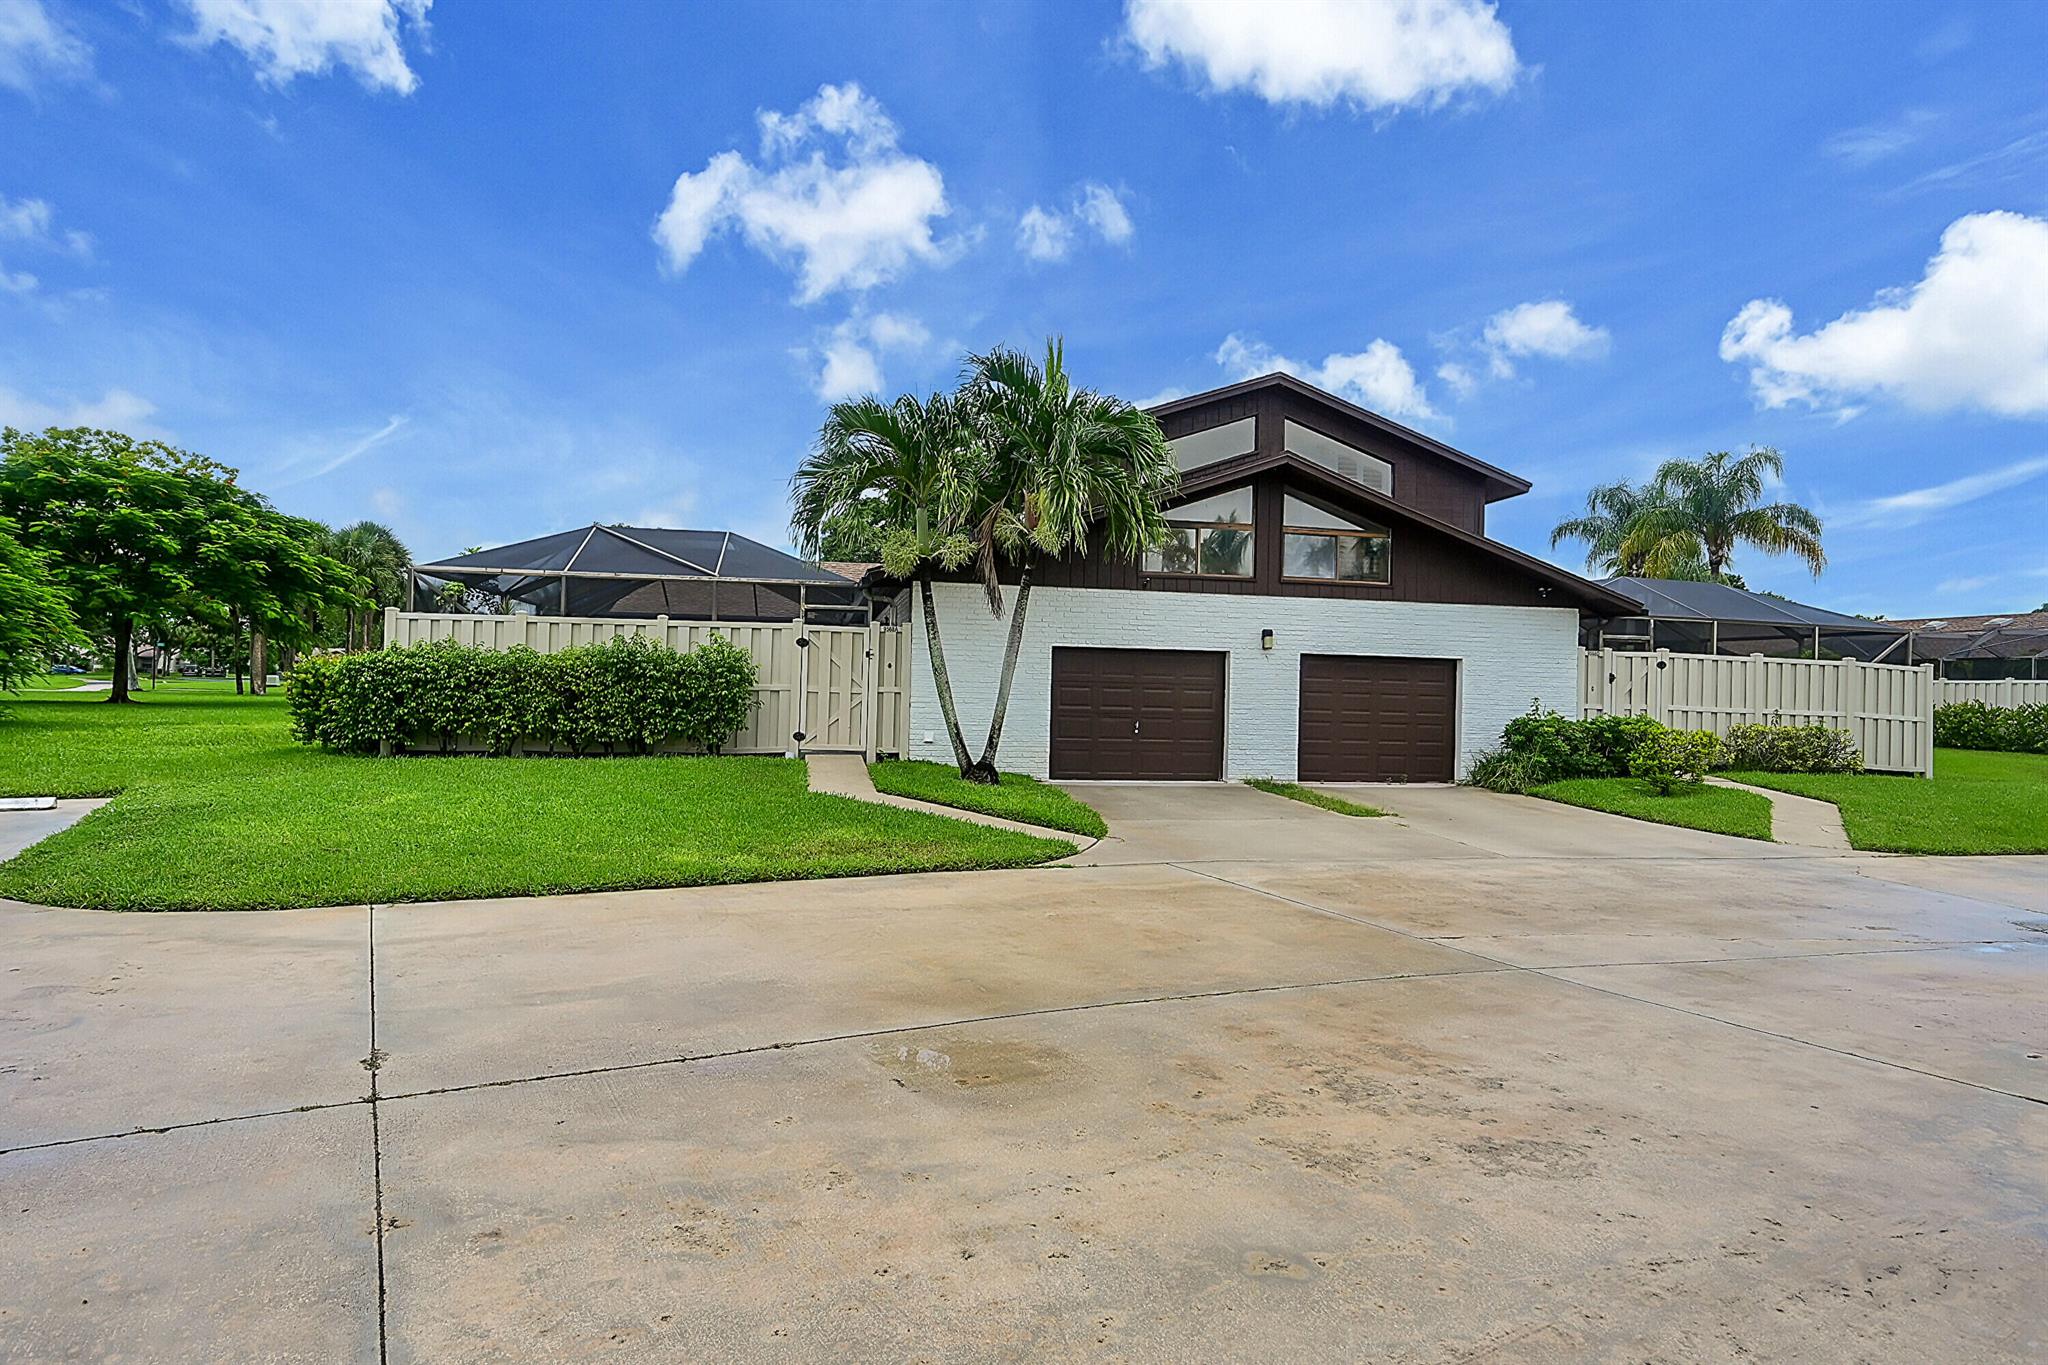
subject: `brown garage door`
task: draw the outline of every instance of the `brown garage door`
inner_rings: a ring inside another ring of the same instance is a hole
[[[1222,777],[1224,655],[1208,652],[1072,648],[1053,649],[1050,772],[1055,779],[1213,780]]]
[[[1454,778],[1455,708],[1455,662],[1447,660],[1306,654],[1301,661],[1298,761],[1302,781],[1449,781]]]

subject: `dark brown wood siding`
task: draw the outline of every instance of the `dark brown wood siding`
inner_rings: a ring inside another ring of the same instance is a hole
[[[1455,767],[1456,668],[1451,660],[1359,656],[1303,655],[1300,665],[1298,768],[1301,781],[1452,781]]]
[[[1422,524],[1375,511],[1359,514],[1388,525],[1392,533],[1390,581],[1384,585],[1291,581],[1282,577],[1285,471],[1269,471],[1254,477],[1255,573],[1244,579],[1179,576],[1144,572],[1137,562],[1104,556],[1098,540],[1092,540],[1087,553],[1039,564],[1034,581],[1045,586],[1138,589],[1161,591],[1532,606],[1561,604],[1557,594],[1542,595],[1540,582],[1480,550]]]
[[[1486,480],[1478,473],[1393,437],[1341,411],[1318,403],[1300,394],[1274,389],[1239,395],[1170,414],[1161,425],[1169,439],[1250,417],[1257,418],[1256,452],[1275,455],[1285,449],[1285,421],[1292,420],[1390,463],[1393,468],[1393,499],[1466,531],[1484,533]]]
[[[1052,688],[1049,771],[1053,778],[1119,780],[1218,780],[1223,768],[1225,655],[1193,651],[1056,647],[1052,652]]]

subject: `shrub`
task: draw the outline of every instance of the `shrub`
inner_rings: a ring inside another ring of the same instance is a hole
[[[1852,773],[1861,771],[1864,763],[1853,737],[1848,731],[1819,725],[1788,725],[1743,724],[1732,727],[1723,740],[1719,767],[1748,771],[1796,773]]]
[[[1627,776],[1631,756],[1648,739],[1666,729],[1658,722],[1645,716],[1604,716],[1575,720],[1533,706],[1529,712],[1508,722],[1498,751],[1519,760],[1514,770],[1526,776],[1530,785],[1573,778]]]
[[[331,659],[307,659],[295,669],[286,687],[294,739],[348,752],[375,752],[382,744],[416,748],[426,741],[446,753],[465,741],[498,755],[526,745],[586,754],[646,753],[668,744],[695,745],[715,753],[748,721],[758,672],[748,652],[719,638],[685,655],[646,638],[622,637],[600,645],[579,646],[548,656],[523,647],[496,652],[443,641]]]
[[[2033,703],[2016,707],[1995,707],[1982,702],[1968,701],[1938,705],[1934,713],[1935,742],[1939,747],[2048,754],[2048,703]]]
[[[1719,755],[1721,741],[1708,730],[1684,731],[1666,728],[1646,739],[1630,758],[1629,773],[1646,781],[1660,794],[1670,796],[1681,786],[1695,786],[1701,783]]]
[[[1497,746],[1485,751],[1474,759],[1467,777],[1468,783],[1498,792],[1523,795],[1545,781],[1531,757]]]

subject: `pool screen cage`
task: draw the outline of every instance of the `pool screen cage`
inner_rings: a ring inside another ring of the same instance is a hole
[[[1934,662],[1939,677],[1973,681],[2016,680],[2048,680],[2048,610],[2027,613],[1904,621],[1898,623],[1911,631],[1912,662]]]
[[[1581,630],[1587,647],[1744,656],[1755,654],[1789,658],[1851,659],[1863,662],[1908,663],[1909,631],[1898,624],[1842,614],[1720,583],[1617,577],[1604,580],[1603,585],[1642,604],[1642,615],[1591,622]]]
[[[590,618],[645,619],[661,616],[682,620],[867,625],[872,617],[866,590],[847,578],[732,532],[594,525],[415,566],[407,610],[499,615],[520,614]]]

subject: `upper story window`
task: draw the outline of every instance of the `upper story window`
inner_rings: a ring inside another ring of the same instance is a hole
[[[1256,418],[1247,418],[1170,439],[1168,443],[1178,468],[1183,472],[1253,452],[1256,447]]]
[[[1249,484],[1165,511],[1170,530],[1165,541],[1143,555],[1143,568],[1153,572],[1238,577],[1251,577],[1254,566],[1253,490]]]
[[[1393,487],[1393,468],[1388,462],[1289,419],[1284,423],[1285,446],[1288,451],[1320,465],[1370,489],[1391,494]]]
[[[1389,582],[1391,537],[1388,528],[1360,519],[1340,515],[1289,493],[1284,498],[1284,540],[1283,577],[1382,585]]]

